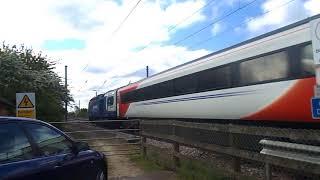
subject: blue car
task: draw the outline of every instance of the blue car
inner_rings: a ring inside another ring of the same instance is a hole
[[[58,129],[48,124],[41,121],[22,118],[4,117],[0,117],[0,180],[8,179],[39,180],[102,180],[107,179],[107,164],[103,154],[90,149],[87,143],[80,142],[76,142],[62,132]]]

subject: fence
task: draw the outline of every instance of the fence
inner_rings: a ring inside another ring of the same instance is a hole
[[[259,126],[225,124],[203,123],[186,122],[173,120],[141,120],[140,125],[142,140],[142,154],[147,155],[147,139],[152,139],[167,142],[172,144],[173,150],[172,154],[175,166],[179,166],[179,159],[186,156],[180,152],[180,146],[190,147],[221,154],[231,157],[232,171],[236,176],[240,176],[244,175],[241,171],[245,163],[249,161],[254,162],[252,166],[264,165],[264,167],[253,167],[261,170],[264,174],[264,179],[270,179],[277,174],[284,173],[291,174],[290,177],[297,179],[305,178],[320,179],[320,150],[318,145],[320,144],[320,130],[314,129],[299,129],[279,128]]]
[[[180,160],[186,158],[193,158],[183,152],[183,148],[187,147],[206,152],[224,155],[223,159],[228,159],[231,172],[234,176],[239,177],[246,175],[252,176],[250,168],[261,172],[263,179],[271,179],[276,177],[280,174],[289,174],[291,178],[300,179],[320,179],[320,130],[316,129],[294,129],[244,125],[188,122],[173,120],[105,120],[90,121],[78,119],[65,122],[50,122],[78,141],[88,142],[91,147],[110,156],[119,156],[137,154],[141,153],[144,157],[148,155],[148,148],[160,148],[151,145],[148,141],[153,140],[172,144],[172,150],[171,155],[176,168],[180,167]],[[110,129],[108,124],[117,123],[136,123],[139,121],[140,126],[133,128],[124,128]],[[215,158],[213,163],[217,163]]]
[[[130,123],[136,123],[140,120],[101,120],[89,121],[85,119],[74,119],[64,122],[51,122],[49,123],[57,127],[73,138],[76,141],[80,141],[88,143],[90,147],[99,151],[103,153],[107,156],[119,156],[136,154],[140,154],[140,137],[138,136],[140,129],[138,128],[115,128],[111,124]]]

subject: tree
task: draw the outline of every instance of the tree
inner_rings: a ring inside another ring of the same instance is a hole
[[[79,112],[78,117],[84,118],[88,118],[88,109],[86,108],[81,108]]]
[[[23,46],[18,47],[6,45],[3,43],[0,49],[0,97],[4,97],[15,105],[15,94],[19,92],[35,92],[36,96],[36,106],[37,118],[47,121],[55,121],[63,119],[64,111],[64,103],[65,99],[69,102],[73,101],[69,91],[63,86],[61,78],[53,71],[56,63],[40,53],[36,54],[30,49]]]
[[[81,109],[77,106],[73,107],[75,108],[75,111],[74,112],[69,114],[70,115],[74,115],[75,117],[82,118],[88,118],[88,109],[86,108],[81,108]]]

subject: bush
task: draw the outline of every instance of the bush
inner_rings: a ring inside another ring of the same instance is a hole
[[[34,92],[36,96],[36,108],[37,118],[46,121],[58,121],[63,119],[64,111],[64,101],[74,101],[69,93],[69,92],[63,85],[61,78],[53,71],[55,68],[55,62],[51,60],[46,56],[42,55],[41,53],[35,54],[32,49],[29,49],[22,46],[18,48],[15,46],[10,46],[3,44],[0,48],[0,96],[15,104],[16,93],[21,92]]]

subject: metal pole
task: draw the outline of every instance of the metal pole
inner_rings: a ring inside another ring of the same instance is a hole
[[[68,112],[67,108],[68,104],[67,99],[67,66],[65,66],[65,87],[66,91],[65,94],[66,92],[65,106],[65,121],[67,121]]]
[[[80,103],[80,99],[79,102],[79,111],[81,108]]]
[[[150,67],[146,66],[146,76],[149,77],[149,68]]]

